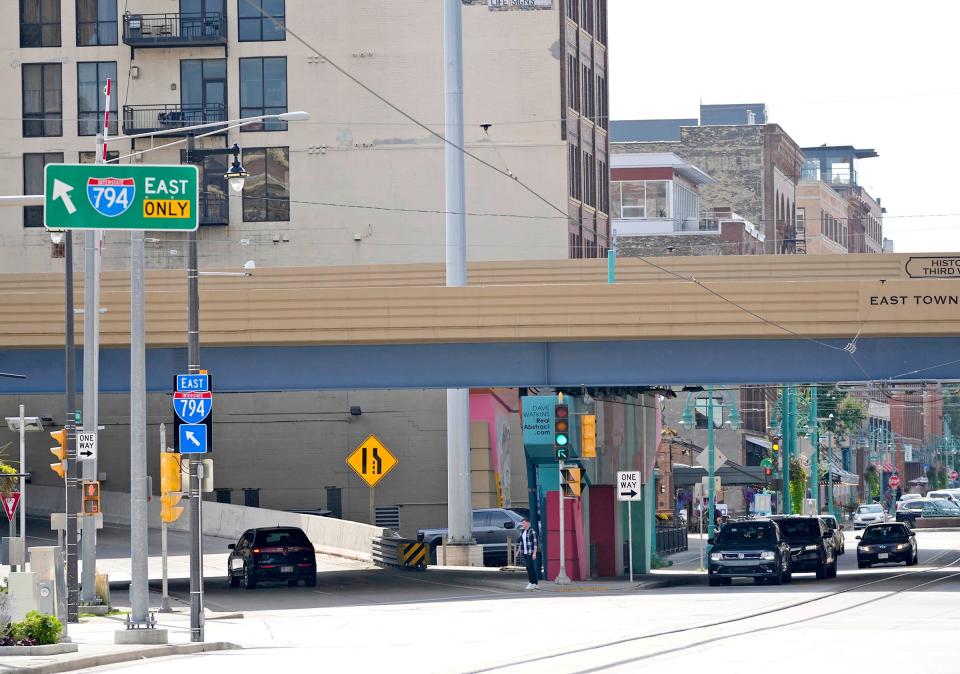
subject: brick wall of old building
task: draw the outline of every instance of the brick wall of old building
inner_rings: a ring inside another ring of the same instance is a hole
[[[718,183],[700,187],[701,211],[706,214],[716,208],[730,209],[761,228],[766,235],[765,252],[781,252],[778,242],[782,242],[787,232],[792,232],[795,223],[796,187],[804,157],[798,145],[776,124],[762,125],[712,126],[681,127],[681,141],[660,142],[616,143],[611,145],[611,153],[633,153],[672,152],[715,178]]]

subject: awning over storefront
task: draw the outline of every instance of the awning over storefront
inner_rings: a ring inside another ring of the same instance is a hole
[[[875,466],[877,470],[888,473],[896,473],[896,468],[892,464],[885,462],[874,462],[873,466]]]
[[[772,443],[764,438],[752,436],[745,436],[745,440],[749,443],[770,450],[772,449]]]
[[[849,472],[838,467],[834,466],[831,471],[829,467],[821,470],[821,480],[827,480],[829,474],[834,484],[838,484],[854,486],[858,485],[860,480],[859,475]]]
[[[721,478],[722,485],[748,485],[761,484],[770,479],[765,476],[764,469],[759,466],[743,466],[728,460],[726,464],[715,471],[715,475]],[[706,469],[698,465],[674,464],[673,469],[674,484],[678,487],[689,486],[700,482],[708,473]]]

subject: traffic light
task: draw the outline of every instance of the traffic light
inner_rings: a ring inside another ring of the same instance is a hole
[[[160,456],[161,490],[161,522],[170,523],[176,521],[184,511],[184,508],[177,505],[183,496],[179,493],[181,487],[181,472],[179,455],[164,451]]]
[[[575,498],[580,496],[582,491],[582,479],[583,469],[578,467],[564,467],[561,471],[561,486],[564,497],[571,498]]]
[[[581,418],[581,456],[585,458],[592,458],[596,457],[596,415],[583,415]]]
[[[555,456],[557,460],[566,460],[569,456],[569,410],[567,404],[556,404],[554,412],[554,440]]]
[[[779,452],[781,449],[782,439],[779,435],[773,438],[771,447],[773,452]]]
[[[766,477],[770,477],[772,474],[772,468],[764,468],[764,473]]]
[[[94,515],[101,512],[100,503],[100,486],[98,481],[85,481],[83,484],[83,515]]]
[[[50,432],[50,436],[58,443],[58,446],[50,448],[50,452],[61,461],[50,464],[50,468],[62,478],[65,478],[67,462],[66,463],[67,451],[67,433],[66,429],[61,429],[63,430]]]

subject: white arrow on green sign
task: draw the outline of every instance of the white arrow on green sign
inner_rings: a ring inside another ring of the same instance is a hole
[[[198,227],[198,171],[196,166],[185,165],[47,164],[45,170],[44,226],[50,229],[74,229],[192,231]]]

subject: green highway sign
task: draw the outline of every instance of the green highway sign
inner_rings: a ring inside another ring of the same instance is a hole
[[[161,231],[193,231],[198,227],[198,168],[190,165],[50,164],[46,164],[44,174],[44,226],[51,229],[154,230]]]

